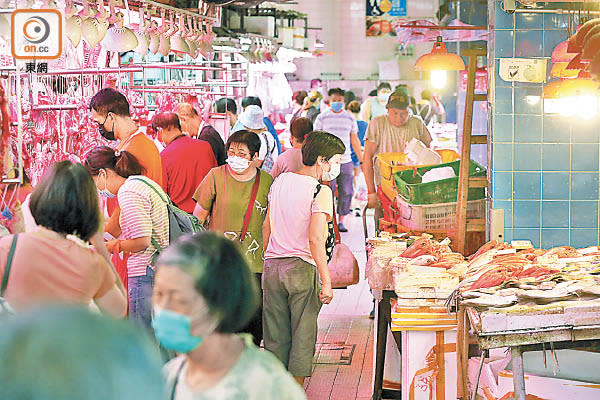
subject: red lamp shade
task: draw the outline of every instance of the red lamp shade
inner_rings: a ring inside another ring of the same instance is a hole
[[[569,40],[565,40],[557,45],[554,49],[552,53],[551,60],[552,63],[567,63],[571,61],[576,55],[576,53],[569,53],[568,48]]]
[[[550,73],[550,77],[555,78],[574,78],[578,76],[579,70],[575,69],[569,69],[568,67],[569,63],[565,62],[556,62],[552,67]]]
[[[442,40],[442,36],[438,36],[431,52],[428,54],[421,56],[416,62],[414,67],[416,71],[431,71],[435,70],[456,71],[463,70],[465,69],[465,65],[461,57],[455,54],[447,52],[446,47]]]
[[[565,80],[558,80],[556,81],[552,81],[545,85],[542,92],[542,97],[545,99],[558,99],[560,96],[560,88]]]

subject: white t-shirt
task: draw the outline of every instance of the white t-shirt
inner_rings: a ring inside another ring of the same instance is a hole
[[[318,194],[315,198],[316,188],[321,184],[312,177],[289,172],[281,174],[274,182],[269,193],[269,202],[271,233],[269,242],[264,259],[277,258],[298,257],[311,264],[316,266],[309,246],[310,221],[313,213],[321,212],[327,214],[330,221],[333,214],[333,197],[331,189],[323,184]],[[329,233],[324,229],[324,238]]]
[[[346,150],[342,157],[341,163],[347,163],[352,162],[351,156],[352,150],[350,137],[351,133],[358,133],[358,125],[356,120],[352,114],[345,110],[335,114],[331,109],[329,109],[319,114],[314,123],[314,129],[330,133],[341,139],[345,146]]]

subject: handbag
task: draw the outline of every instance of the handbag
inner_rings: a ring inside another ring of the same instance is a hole
[[[14,310],[10,306],[10,305],[4,298],[8,283],[11,268],[16,248],[18,238],[18,234],[15,234],[13,237],[12,243],[8,254],[6,264],[4,270],[0,288],[0,317],[4,315],[14,314]]]
[[[359,268],[357,260],[349,247],[341,242],[341,236],[337,224],[334,205],[333,228],[334,226],[334,245],[332,255],[328,265],[329,267],[332,285],[332,288],[337,289],[347,288],[348,286],[356,284],[359,282]]]
[[[240,242],[243,242],[246,236],[255,202],[257,197],[258,190],[260,185],[260,179],[261,171],[257,169],[257,173],[254,182],[250,199],[245,215],[242,230],[239,239]]]

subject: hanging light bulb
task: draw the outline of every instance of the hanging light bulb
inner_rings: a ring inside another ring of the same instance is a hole
[[[445,87],[447,83],[447,72],[444,70],[433,70],[432,72],[431,70],[430,81],[432,86],[436,89],[441,89]]]
[[[431,83],[434,88],[439,89],[443,88],[447,82],[447,75],[446,71],[459,71],[465,69],[465,65],[461,57],[455,54],[447,52],[446,47],[442,40],[442,36],[438,36],[436,41],[433,46],[432,51],[428,54],[421,56],[415,64],[414,69],[417,71],[431,71]]]

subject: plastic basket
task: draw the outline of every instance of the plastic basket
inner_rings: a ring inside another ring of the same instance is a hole
[[[425,231],[429,230],[452,229],[456,226],[456,212],[457,202],[450,203],[423,205],[418,205],[410,204],[397,196],[395,203],[396,203],[396,209],[399,214],[400,219],[398,222],[405,227],[412,230],[420,230]],[[486,199],[467,201],[467,219],[480,219],[485,218],[486,206]]]
[[[419,205],[426,204],[430,204],[449,203],[457,201],[460,161],[452,162],[433,166],[419,167],[415,171],[401,171],[395,174],[395,182],[398,195],[411,204]],[[425,183],[421,183],[423,174],[435,168],[441,167],[450,167],[454,170],[456,177]],[[486,177],[486,169],[471,159],[469,167],[469,177]],[[485,198],[485,188],[469,188],[468,200],[477,200]]]
[[[398,172],[410,170],[411,171],[422,166],[413,166],[403,165],[406,161],[406,155],[401,152],[386,152],[378,155],[377,160],[380,172],[381,180],[381,189],[389,199],[394,199],[398,193],[395,186],[394,175]],[[459,155],[455,150],[441,149],[436,151],[442,158],[442,163],[447,163],[455,161],[461,157]]]

